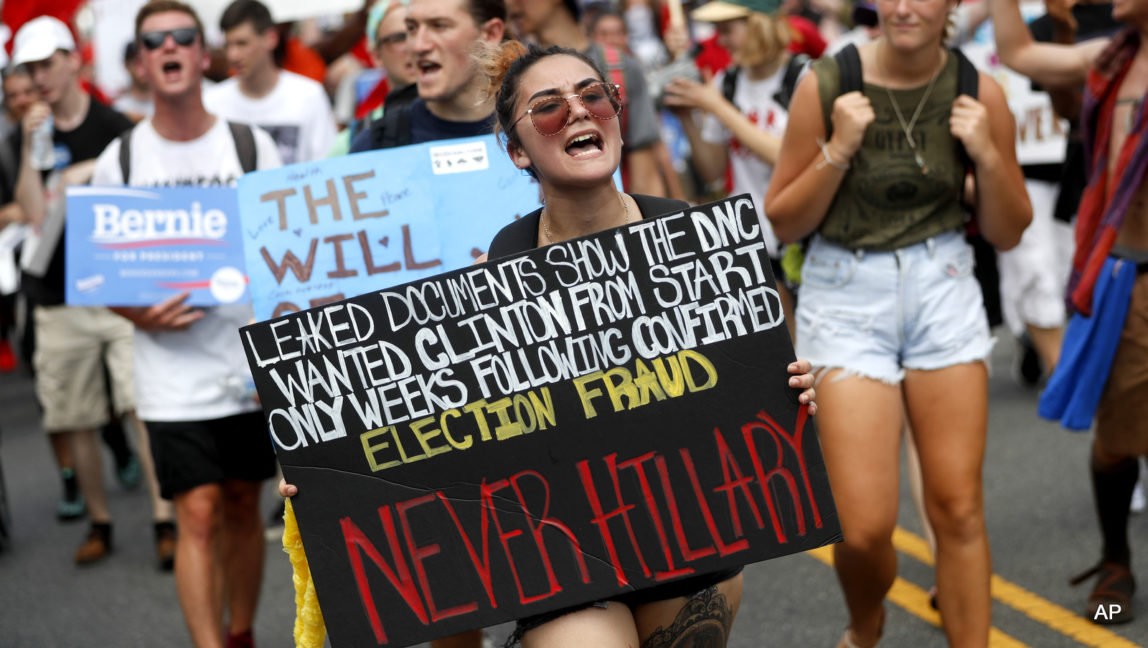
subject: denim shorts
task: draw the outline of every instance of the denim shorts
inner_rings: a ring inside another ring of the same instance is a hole
[[[892,252],[849,250],[815,236],[807,253],[802,270],[802,281],[797,308],[797,356],[809,359],[816,369],[842,368],[849,375],[857,375],[899,385],[906,369],[932,370],[977,361],[987,361],[993,342],[990,334],[980,286],[975,278],[973,250],[956,230]]]

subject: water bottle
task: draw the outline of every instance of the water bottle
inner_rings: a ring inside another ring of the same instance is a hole
[[[53,118],[50,113],[41,124],[32,134],[30,155],[33,168],[40,170],[51,170],[55,165],[55,157],[53,137],[54,123]]]
[[[241,403],[255,402],[257,396],[257,392],[255,386],[254,381],[250,376],[244,377],[234,374],[229,374],[220,379],[223,390],[227,396]]]

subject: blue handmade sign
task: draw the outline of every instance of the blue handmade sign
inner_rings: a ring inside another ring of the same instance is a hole
[[[187,302],[198,307],[249,301],[235,189],[227,187],[162,187],[152,188],[75,186],[67,188],[66,265],[66,301],[72,305],[148,306],[185,291],[191,294]]]
[[[244,244],[256,319],[263,320],[467,266],[483,253],[500,228],[540,206],[538,185],[510,162],[493,135],[441,141],[333,158],[247,174],[239,182],[238,189]]]

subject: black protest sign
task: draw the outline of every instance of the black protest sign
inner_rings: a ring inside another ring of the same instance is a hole
[[[284,473],[300,490],[293,503],[333,646],[405,645],[816,547],[841,538],[813,422],[787,381],[793,355],[753,202],[743,195],[249,326],[241,333]]]

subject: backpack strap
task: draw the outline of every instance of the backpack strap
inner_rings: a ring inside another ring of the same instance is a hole
[[[958,96],[964,94],[969,96],[974,99],[978,99],[979,79],[979,72],[975,66],[964,54],[959,48],[954,48],[950,50],[956,55],[958,63],[958,85],[957,90]]]
[[[7,185],[14,186],[18,167],[18,161],[8,138],[4,138],[0,143],[0,176]],[[8,182],[8,178],[13,179]]]
[[[624,70],[624,61],[621,52],[615,47],[602,45],[601,49],[606,68],[606,73],[611,82],[618,86],[620,99],[623,107],[621,129],[624,135],[628,132],[627,128],[628,122],[627,117],[628,113],[625,109],[628,103]]]
[[[393,148],[410,144],[412,140],[411,127],[411,105],[407,104],[396,108],[385,109],[382,118],[371,122],[369,129],[372,149],[384,149]]]
[[[247,125],[228,121],[228,125],[233,138],[238,158],[243,172],[249,173],[257,169],[257,154],[253,130]]]
[[[974,99],[978,99],[979,81],[979,73],[977,69],[959,48],[953,48],[949,51],[956,56],[958,68],[957,96],[964,94]],[[958,139],[956,143],[958,155],[967,174],[973,170],[973,164],[963,144]]]
[[[739,66],[733,65],[726,69],[722,81],[721,88],[724,98],[732,104],[736,91],[741,71]]]
[[[130,148],[132,132],[134,131],[134,125],[119,136],[120,145],[119,156],[118,155],[123,185],[128,185],[131,171],[131,152]]]
[[[849,92],[858,91],[863,92],[863,82],[861,64],[859,53],[855,45],[849,44],[833,55],[839,70],[839,85],[837,97]],[[823,118],[827,142],[833,133],[832,116],[830,112],[825,112]]]
[[[839,96],[849,92],[858,91],[863,92],[863,81],[861,63],[859,52],[855,45],[849,44],[834,55],[840,71]]]
[[[798,81],[804,68],[811,59],[807,54],[797,54],[790,57],[779,89],[773,96],[774,100],[780,105],[787,110],[791,101]]]

